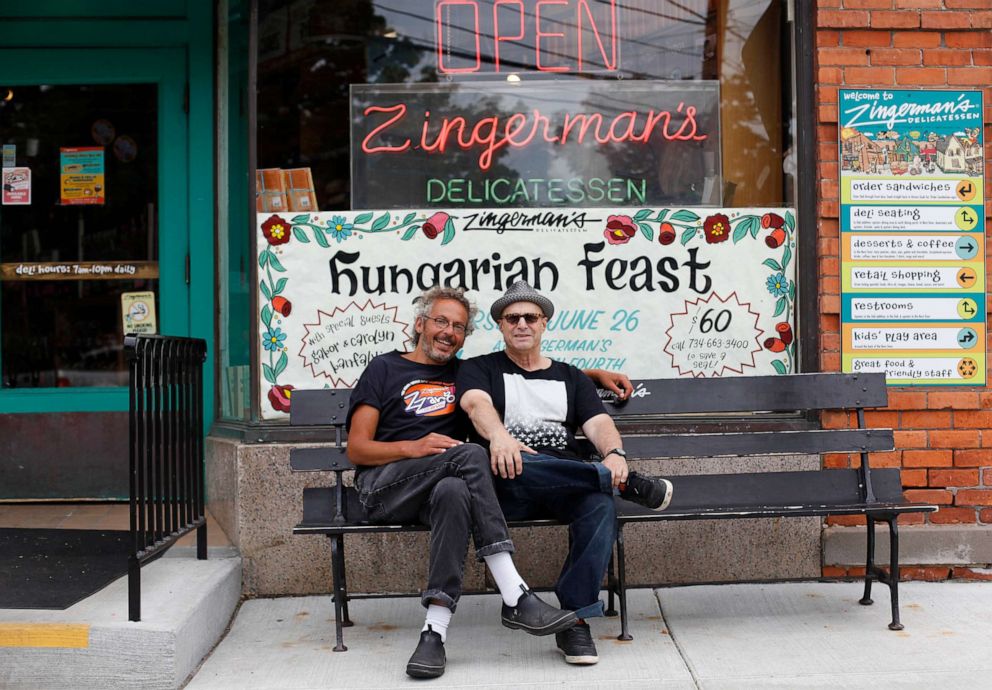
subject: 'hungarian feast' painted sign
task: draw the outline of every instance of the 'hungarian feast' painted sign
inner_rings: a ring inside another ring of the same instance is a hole
[[[842,362],[843,372],[885,372],[891,385],[986,385],[986,312],[983,108],[981,91],[856,90],[840,90]]]
[[[719,87],[716,81],[624,81],[580,80],[565,82],[419,84],[411,85],[351,85],[352,159],[352,208],[380,208],[576,206],[580,207],[657,206],[719,204],[722,190],[719,145]]]
[[[258,215],[258,277],[263,417],[276,418],[288,411],[293,388],[352,387],[373,356],[394,349],[406,350],[414,330],[413,297],[435,284],[466,286],[480,308],[475,333],[467,338],[463,357],[502,349],[503,341],[487,307],[514,281],[523,278],[557,305],[542,343],[546,355],[579,367],[616,369],[636,378],[788,373],[795,371],[794,309],[795,299],[795,218],[791,208],[653,208],[629,209],[463,209]]]

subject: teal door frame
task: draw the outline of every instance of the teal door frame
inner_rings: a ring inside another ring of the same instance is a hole
[[[139,49],[144,52],[170,48],[183,54],[186,72],[184,84],[187,115],[186,167],[173,182],[184,186],[187,205],[185,217],[175,219],[188,239],[189,254],[187,323],[175,324],[177,331],[169,335],[185,334],[207,340],[208,356],[204,368],[204,430],[209,431],[215,412],[215,345],[216,311],[214,175],[214,20],[215,2],[184,0],[103,0],[99,2],[80,2],[76,0],[0,0],[0,45],[6,50],[29,48],[39,56],[53,49],[102,50]],[[116,411],[128,409],[126,391],[119,389],[102,395],[75,388],[64,391],[25,390],[8,397],[0,394],[0,413],[75,411]],[[17,72],[18,66],[0,65],[2,72]]]
[[[158,181],[157,224],[159,239],[159,331],[171,335],[188,335],[190,298],[185,273],[189,244],[187,171],[189,167],[187,152],[188,135],[184,99],[187,69],[185,51],[180,48],[151,49],[0,49],[0,84],[11,86],[42,84],[156,84],[158,88]],[[125,387],[72,387],[0,389],[0,413],[119,411],[128,408],[128,393]]]

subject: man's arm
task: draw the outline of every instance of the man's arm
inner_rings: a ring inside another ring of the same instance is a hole
[[[629,470],[625,458],[615,454],[607,454],[614,449],[622,448],[622,439],[611,417],[604,413],[590,418],[582,426],[583,433],[596,447],[603,459],[603,465],[610,470],[614,488],[626,481]]]
[[[363,466],[378,466],[404,459],[424,457],[441,453],[448,449],[463,443],[442,434],[432,433],[415,440],[386,442],[374,440],[379,420],[379,410],[370,405],[361,404],[352,412],[347,448],[347,456],[353,464]]]
[[[582,372],[596,383],[598,387],[608,390],[615,394],[619,400],[626,400],[633,391],[633,387],[629,377],[622,373],[599,369],[587,369]]]
[[[492,472],[502,477],[511,479],[522,473],[523,466],[520,451],[534,453],[534,450],[513,438],[505,428],[489,394],[479,389],[471,389],[463,394],[460,401],[461,407],[468,415],[475,429],[481,436],[489,441]]]

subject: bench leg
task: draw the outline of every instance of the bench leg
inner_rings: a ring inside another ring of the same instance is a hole
[[[130,555],[128,559],[128,620],[134,622],[139,622],[141,619],[141,591],[140,580],[141,576],[140,569],[140,562],[136,555]]]
[[[899,610],[898,587],[900,575],[898,556],[899,551],[898,538],[897,517],[893,516],[887,520],[890,532],[890,570],[887,583],[890,589],[890,593],[892,616],[892,621],[888,626],[890,630],[898,631],[904,628],[899,619]]]
[[[611,554],[607,574],[608,604],[607,608],[603,614],[608,617],[616,617],[617,613],[615,606],[615,595],[617,586],[616,569],[616,560],[615,555]]]
[[[620,605],[621,633],[617,640],[628,641],[633,639],[629,633],[628,624],[628,617],[626,593],[625,562],[623,527],[620,525],[617,532],[617,539],[618,595]]]
[[[343,535],[329,535],[331,543],[332,559],[333,596],[335,610],[335,623],[336,645],[332,651],[339,652],[348,651],[343,642],[343,603],[344,599],[343,578],[344,569],[343,548]]]
[[[348,605],[349,601],[345,563],[345,548],[344,535],[337,535],[336,537],[339,541],[338,546],[341,564],[341,585],[343,618],[342,623],[343,627],[351,627],[355,624],[350,619]]]
[[[870,605],[874,603],[871,597],[872,582],[875,575],[876,566],[874,561],[875,549],[875,519],[870,515],[866,515],[867,525],[867,532],[866,534],[867,548],[865,574],[865,583],[864,596],[858,601],[862,605]]]

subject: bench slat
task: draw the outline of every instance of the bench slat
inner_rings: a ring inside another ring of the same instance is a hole
[[[312,447],[308,448],[290,448],[290,463],[293,471],[342,471],[355,469],[354,465],[349,461],[344,447]]]
[[[881,407],[887,405],[887,392],[884,373],[842,374],[838,372],[780,376],[639,380],[634,382],[635,393],[627,402],[618,406],[607,404],[608,411],[613,415],[684,414],[731,412],[783,412],[800,410],[847,409],[855,407]]]
[[[290,422],[292,426],[334,425],[344,425],[346,418],[350,399],[351,389],[320,389],[308,390],[303,389],[291,391]]]
[[[891,429],[843,429],[736,433],[664,434],[652,436],[624,436],[624,448],[632,458],[714,457],[785,454],[811,454],[853,452],[878,452],[889,451],[894,448],[894,437]]]

